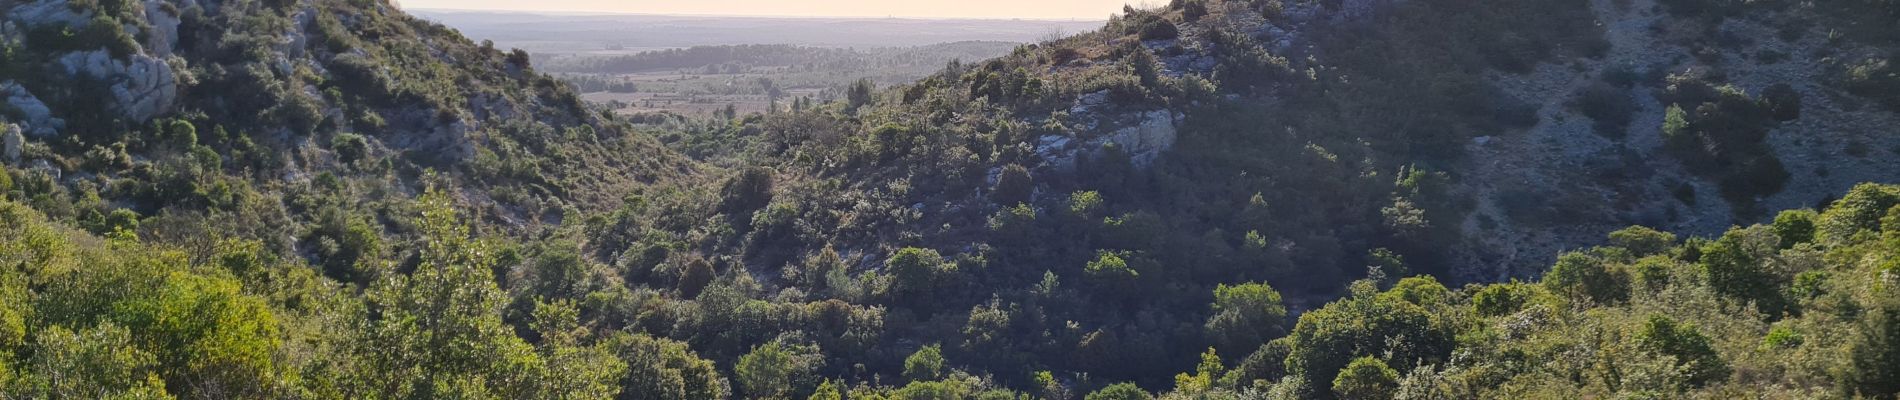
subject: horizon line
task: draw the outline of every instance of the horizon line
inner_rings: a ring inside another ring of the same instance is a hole
[[[1109,18],[1047,18],[1025,17],[930,17],[908,16],[833,16],[811,15],[757,15],[733,14],[658,13],[579,10],[524,10],[428,7],[400,7],[405,11],[469,12],[505,14],[522,14],[552,16],[644,16],[669,17],[732,18],[777,19],[836,19],[859,20],[907,20],[942,21],[951,20],[974,21],[1026,21],[1049,22],[1106,22]]]

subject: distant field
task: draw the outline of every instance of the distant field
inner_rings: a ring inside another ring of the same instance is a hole
[[[721,45],[778,44],[840,48],[876,48],[921,46],[942,43],[976,41],[1027,42],[1097,29],[1103,25],[1101,20],[941,20],[882,18],[799,18],[679,16],[618,14],[546,14],[422,9],[408,12],[456,28],[474,40],[492,40],[503,48],[520,48],[539,55],[603,54],[621,55],[653,50]]]
[[[823,102],[837,98],[846,86],[865,78],[884,86],[912,82],[942,69],[950,61],[974,62],[1005,55],[1021,44],[1099,28],[1103,21],[788,18],[522,13],[437,10],[410,10],[417,15],[452,26],[475,40],[493,40],[499,48],[520,48],[533,54],[537,69],[555,74],[581,88],[585,99],[629,113],[666,111],[701,116],[730,107],[740,113],[767,112],[776,101],[782,108],[801,97]]]
[[[769,112],[775,100],[784,108],[800,97],[822,102],[837,99],[846,87],[864,78],[883,86],[912,82],[939,71],[953,61],[974,62],[1005,55],[1020,45],[1012,42],[961,42],[926,46],[857,50],[781,45],[711,46],[643,53],[628,56],[568,55],[538,62],[541,70],[554,73],[581,89],[585,98],[629,113],[667,111],[691,115],[707,114],[730,107],[738,113]]]

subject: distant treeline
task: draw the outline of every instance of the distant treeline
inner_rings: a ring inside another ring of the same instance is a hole
[[[967,41],[906,48],[881,48],[865,50],[788,45],[739,45],[705,46],[644,52],[632,55],[603,57],[578,57],[554,59],[543,62],[540,68],[548,72],[615,74],[690,69],[698,69],[711,73],[739,73],[754,67],[790,67],[806,69],[852,69],[912,65],[937,65],[953,60],[981,60],[1005,54],[1018,44],[1005,42]]]

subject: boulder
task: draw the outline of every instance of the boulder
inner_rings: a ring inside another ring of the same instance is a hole
[[[25,134],[37,137],[47,137],[55,135],[65,128],[66,121],[53,117],[49,107],[23,87],[11,81],[0,82],[0,100],[9,108],[19,113],[21,118],[20,123]]]
[[[4,161],[9,164],[18,163],[24,146],[24,140],[21,128],[13,124],[6,124],[0,127],[0,157],[4,157]]]
[[[165,10],[175,10],[179,7],[164,7],[164,0],[144,0],[145,15],[148,25],[148,33],[144,47],[160,58],[169,57],[174,53],[178,39],[179,27],[182,21],[179,16]]]
[[[1064,170],[1073,168],[1076,158],[1084,152],[1092,156],[1099,156],[1110,144],[1114,144],[1128,154],[1132,163],[1139,168],[1147,168],[1165,152],[1173,147],[1178,138],[1177,122],[1182,116],[1177,113],[1165,110],[1154,110],[1119,116],[1125,122],[1112,125],[1120,127],[1104,133],[1083,133],[1076,136],[1090,139],[1078,140],[1066,135],[1047,135],[1039,138],[1036,148],[1037,155],[1043,159],[1046,166]]]
[[[70,77],[99,80],[107,84],[114,109],[129,120],[143,121],[169,111],[178,96],[177,79],[169,64],[163,60],[144,54],[136,54],[125,60],[114,59],[108,51],[102,50],[73,52],[60,57],[57,62]]]
[[[36,27],[46,25],[53,25],[69,27],[75,30],[85,27],[93,17],[91,11],[76,12],[68,0],[42,0],[16,5],[5,13],[8,19],[27,27]]]

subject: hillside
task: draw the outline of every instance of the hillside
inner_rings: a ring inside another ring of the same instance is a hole
[[[954,63],[913,84],[852,84],[836,102],[799,102],[771,113],[694,116],[604,113],[534,66],[526,51],[502,51],[374,0],[0,1],[0,126],[7,127],[0,194],[0,349],[0,395],[27,398],[812,398],[819,399],[1474,398],[1892,398],[1900,393],[1900,303],[1894,286],[1900,188],[1859,182],[1892,181],[1900,75],[1892,67],[1900,5],[1891,1],[1565,0],[1181,0],[1157,9],[1127,9],[1096,31],[1020,47],[998,59]]]

